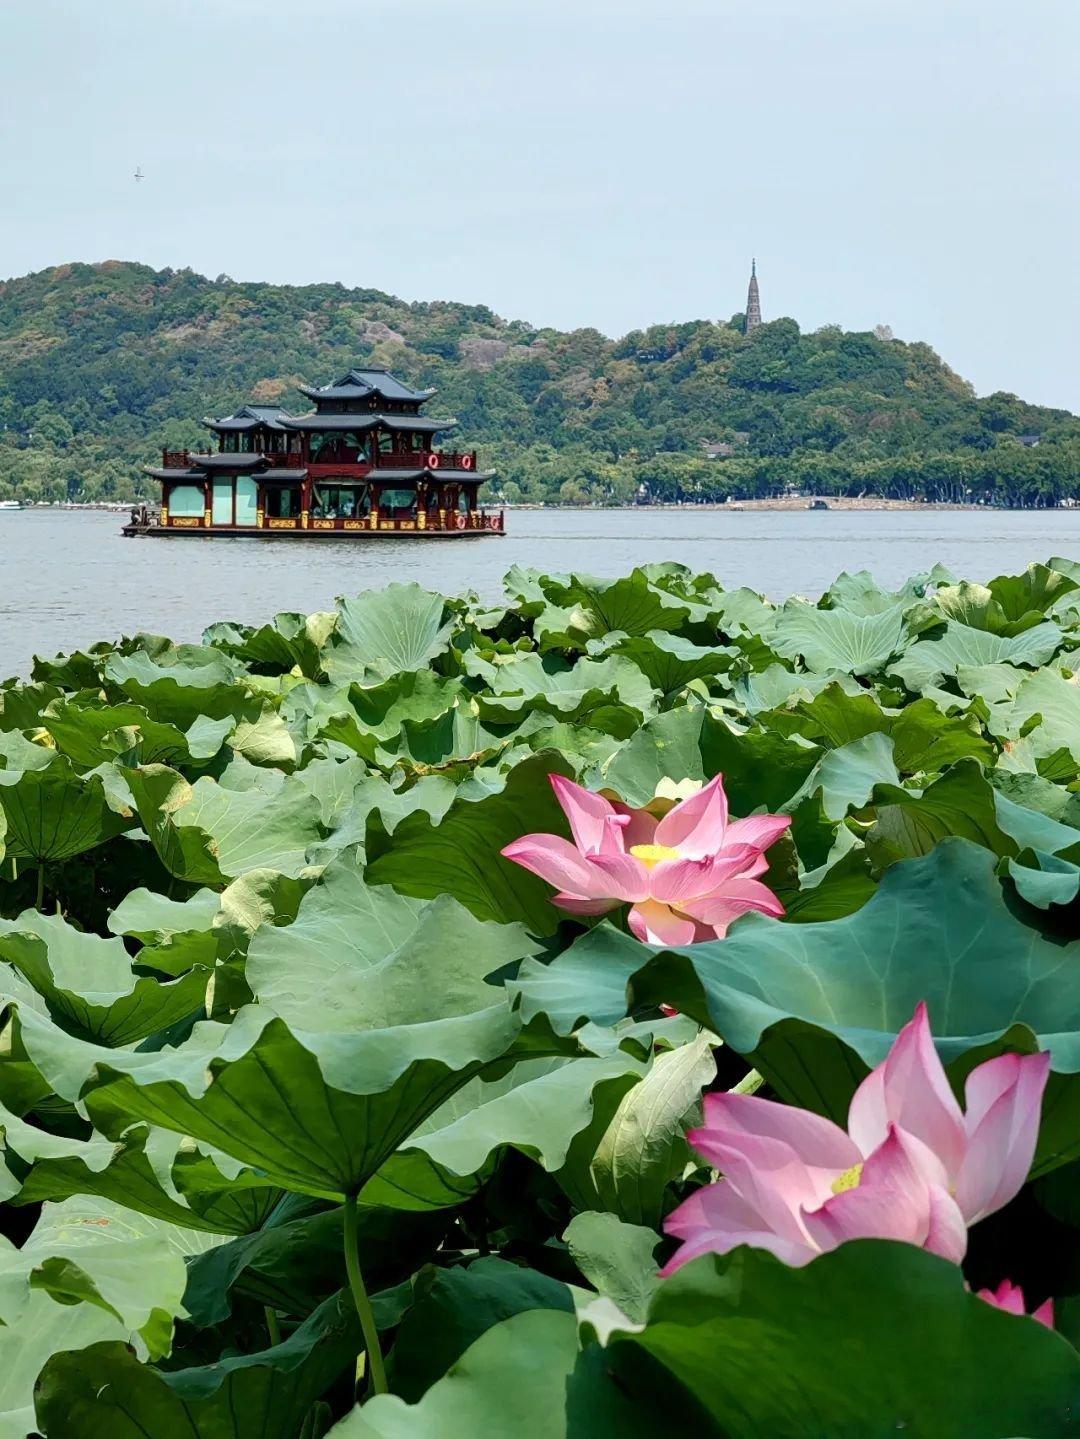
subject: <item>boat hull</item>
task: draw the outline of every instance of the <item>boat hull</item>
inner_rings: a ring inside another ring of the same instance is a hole
[[[362,542],[399,539],[462,540],[504,537],[505,530],[470,528],[459,530],[395,529],[387,527],[376,530],[347,531],[343,530],[241,528],[217,527],[211,529],[203,527],[182,528],[169,526],[128,524],[121,529],[124,537],[143,538],[235,538],[255,540],[290,540],[319,542],[332,541]]]

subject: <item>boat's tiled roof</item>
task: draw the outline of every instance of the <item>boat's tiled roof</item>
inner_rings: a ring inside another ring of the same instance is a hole
[[[329,385],[322,387],[300,387],[302,393],[316,400],[356,399],[379,395],[386,399],[423,403],[435,393],[434,389],[416,390],[402,382],[387,369],[370,367],[354,367]]]
[[[231,415],[217,419],[207,416],[202,423],[215,431],[228,432],[245,432],[261,426],[280,432],[283,428],[281,420],[285,413],[280,407],[250,404],[246,404]]]
[[[452,417],[437,419],[416,415],[391,415],[380,413],[323,414],[312,412],[306,415],[282,417],[282,427],[287,430],[306,431],[366,431],[381,424],[392,429],[428,433],[447,430],[456,426],[457,420]]]

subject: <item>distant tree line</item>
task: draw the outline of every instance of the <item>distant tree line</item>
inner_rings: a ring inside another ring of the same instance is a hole
[[[201,416],[226,413],[248,398],[304,410],[297,382],[325,382],[353,364],[385,365],[415,383],[438,387],[429,412],[457,415],[460,436],[499,471],[490,498],[568,504],[738,500],[792,492],[1040,507],[1080,496],[1080,419],[1003,394],[981,398],[926,345],[892,340],[889,330],[851,334],[831,325],[805,335],[792,319],[779,319],[743,336],[742,317],[653,327],[613,341],[590,329],[566,333],[502,320],[486,307],[439,302],[409,304],[377,291],[326,285],[295,287],[249,284],[114,262],[63,266],[0,284],[0,498],[124,501],[156,492],[140,470],[165,448],[199,447],[208,440]]]

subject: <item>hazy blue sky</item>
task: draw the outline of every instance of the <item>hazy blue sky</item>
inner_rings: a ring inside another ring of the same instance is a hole
[[[791,314],[805,327],[891,325],[899,337],[926,339],[982,392],[1003,388],[1043,402],[1080,409],[1077,177],[1079,8],[1074,0],[477,0],[0,0],[0,276],[71,260],[121,258],[280,282],[340,280],[415,298],[485,302],[506,316],[615,334],[653,322],[729,315],[743,306],[750,255],[757,254],[765,318]]]

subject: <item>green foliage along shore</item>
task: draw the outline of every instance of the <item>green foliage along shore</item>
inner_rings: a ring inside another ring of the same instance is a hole
[[[356,362],[387,366],[413,382],[439,387],[440,406],[460,417],[462,435],[500,470],[492,498],[577,504],[631,502],[643,483],[656,500],[719,500],[801,492],[1039,506],[1080,494],[1080,419],[999,393],[982,399],[927,346],[829,327],[804,335],[792,319],[779,319],[744,337],[741,318],[655,326],[612,341],[591,328],[566,333],[503,320],[486,307],[440,302],[410,304],[378,291],[324,284],[295,287],[237,282],[124,262],[64,265],[0,284],[0,498],[71,500],[126,499],[150,492],[139,470],[163,448],[203,444],[202,415],[226,413],[247,398],[303,408],[296,382],[322,382]],[[706,457],[706,443],[730,450],[720,459]]]
[[[1080,565],[1059,558],[977,586],[935,570],[885,591],[866,574],[840,576],[819,603],[769,601],[670,563],[613,580],[512,570],[500,605],[398,585],[345,598],[327,613],[212,625],[197,646],[143,634],[36,664],[32,679],[0,684],[0,1439],[653,1439],[664,1433],[704,1439],[1071,1439],[1080,1407],[1080,718]],[[674,1248],[666,1220],[714,1178],[686,1136],[700,1121],[703,1092],[752,1092],[795,1125],[780,1102],[843,1121],[856,1087],[923,1001],[952,1084],[1001,1052],[1048,1051],[1050,1073],[1032,1165],[1012,1203],[977,1222],[956,1262],[912,1243],[860,1237],[795,1268],[758,1246],[701,1255],[667,1278],[656,1273]],[[525,833],[569,835],[552,774],[639,806],[723,772],[733,820],[768,811],[792,819],[762,876],[787,913],[737,918],[726,938],[671,950],[632,939],[618,914],[566,914],[544,881],[502,856]],[[1054,1330],[978,1297],[1006,1278],[1054,1310]]]

